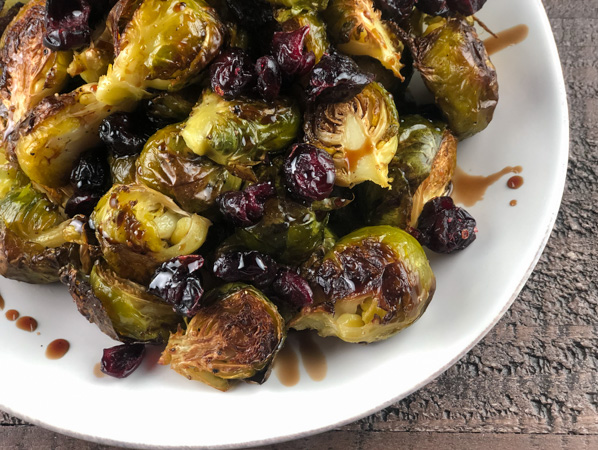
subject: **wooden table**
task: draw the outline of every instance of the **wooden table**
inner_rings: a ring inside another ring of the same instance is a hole
[[[598,448],[598,115],[598,0],[544,0],[559,47],[568,88],[571,117],[571,155],[567,185],[561,210],[554,232],[535,271],[513,307],[483,341],[459,362],[427,387],[379,413],[350,425],[313,437],[269,447],[273,449],[434,449],[512,448],[533,447],[549,450],[559,448]],[[76,440],[33,426],[0,412],[0,449],[18,448],[105,449],[109,447]]]

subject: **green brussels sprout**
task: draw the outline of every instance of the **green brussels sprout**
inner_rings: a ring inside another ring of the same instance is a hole
[[[102,76],[106,75],[109,67],[114,61],[114,50],[112,36],[110,29],[105,26],[104,31],[93,41],[89,47],[75,53],[72,61],[68,68],[68,74],[72,77],[80,76],[87,83],[97,83]]]
[[[324,14],[330,36],[340,51],[351,56],[369,56],[378,60],[386,68],[392,71],[397,78],[403,81],[401,56],[404,49],[404,44],[395,33],[391,24],[381,19],[381,11],[375,10],[372,0],[331,0],[330,4]]]
[[[223,192],[240,189],[242,180],[229,173],[225,167],[212,162],[209,158],[197,155],[189,149],[180,134],[182,125],[171,125],[159,131],[149,139],[136,163],[137,173],[137,181],[146,185],[172,198],[187,211],[197,213],[208,211],[215,205],[216,198]]]
[[[115,274],[104,262],[96,262],[89,276],[85,276],[79,271],[72,267],[65,268],[62,272],[61,277],[62,282],[67,285],[72,296],[81,314],[85,316],[91,323],[95,323],[101,331],[113,339],[127,343],[136,342],[166,343],[171,332],[175,332],[183,319],[173,311],[172,306],[149,293],[145,287]]]
[[[297,265],[309,258],[312,253],[321,245],[325,237],[326,226],[328,219],[325,214],[323,219],[310,208],[289,200],[280,198],[273,198],[266,202],[264,215],[261,221],[250,227],[237,229],[234,238],[242,247],[271,255],[281,262],[286,264]]]
[[[309,11],[321,11],[326,9],[330,0],[266,0],[274,6],[279,6],[289,8],[298,11],[304,10]]]
[[[298,107],[288,99],[280,98],[271,103],[247,99],[227,100],[210,91],[205,91],[201,101],[194,109],[182,132],[183,137],[189,148],[198,155],[207,157],[219,164],[226,166],[239,177],[253,179],[250,167],[259,163],[268,152],[282,150],[296,138],[299,132],[301,119]]]
[[[325,24],[317,11],[307,10],[296,11],[292,9],[281,9],[275,11],[275,19],[281,24],[283,31],[288,32],[297,30],[307,26],[309,27],[309,32],[306,37],[304,44],[307,50],[313,52],[315,56],[315,62],[318,63],[324,54],[329,52],[330,46]]]
[[[46,15],[45,6],[45,0],[33,0],[22,8],[4,32],[0,41],[0,66],[2,73],[0,84],[0,131],[6,136],[25,118],[29,111],[45,98],[53,95],[63,89],[68,80],[67,70],[72,58],[72,52],[52,52],[43,45]]]
[[[417,39],[414,51],[415,66],[420,72],[427,87],[433,94],[451,129],[461,141],[485,129],[492,119],[498,100],[498,85],[496,71],[483,44],[479,39],[473,26],[469,25],[466,20],[459,18],[437,20],[428,27],[421,38]]]
[[[432,298],[435,288],[435,278],[422,247],[412,236],[402,230],[388,226],[362,228],[341,239],[319,264],[311,281],[321,289],[322,298],[312,305],[304,307],[290,323],[290,327],[298,330],[315,329],[321,337],[335,336],[347,342],[358,343],[369,343],[386,339],[414,323],[424,312]]]
[[[210,221],[200,216],[188,213],[180,208],[168,197],[144,185],[116,185],[99,201],[91,217],[96,229],[96,236],[100,244],[104,258],[115,272],[120,276],[144,284],[148,282],[159,264],[175,257],[194,253],[205,241]]]
[[[124,184],[122,185],[133,184],[136,182],[136,163],[139,155],[116,156],[112,154],[109,154],[108,161],[110,168],[112,183],[115,184]]]
[[[347,102],[332,104],[318,104],[306,113],[304,128],[306,141],[329,152],[334,160],[337,172],[336,185],[352,187],[365,181],[371,181],[383,187],[389,187],[388,165],[395,154],[398,144],[399,118],[392,96],[379,84],[374,82],[364,88],[362,92]]]
[[[153,124],[158,124],[163,126],[183,122],[188,118],[192,111],[196,101],[199,95],[193,91],[186,90],[181,92],[164,92],[149,100],[145,106],[145,113]]]
[[[23,186],[29,182],[18,166],[17,162],[10,161],[7,159],[4,153],[0,152],[0,199],[4,199],[9,192],[14,189]]]
[[[128,100],[139,100],[149,95],[147,89],[177,91],[196,81],[200,72],[205,68],[218,53],[223,42],[226,30],[214,10],[204,0],[142,0],[117,40],[115,61],[105,76],[100,79],[97,94],[99,101],[113,105]]]
[[[132,105],[123,103],[118,107],[111,107],[97,100],[95,93],[96,84],[87,84],[70,93],[47,98],[31,111],[29,118],[21,126],[18,131],[19,138],[14,147],[14,152],[23,171],[32,181],[47,187],[60,187],[68,184],[70,172],[74,163],[84,151],[94,147],[100,143],[98,131],[102,120],[117,110],[130,110]]]
[[[358,187],[359,204],[368,224],[373,225],[392,225],[400,228],[415,227],[419,216],[424,206],[429,200],[445,194],[455,171],[457,156],[457,142],[444,123],[430,120],[418,115],[402,116],[398,149],[389,166],[389,175],[393,180],[389,191],[371,183],[364,183]]]
[[[159,362],[164,365],[170,364],[171,369],[191,380],[196,380],[222,391],[226,391],[238,380],[262,384],[268,378],[274,358],[284,344],[286,337],[285,323],[274,304],[267,299],[260,291],[251,286],[235,282],[209,292],[205,299],[205,305],[191,320],[184,331],[181,329],[171,336]]]

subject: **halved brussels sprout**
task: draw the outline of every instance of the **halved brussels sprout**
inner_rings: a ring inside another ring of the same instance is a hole
[[[208,157],[217,163],[228,167],[233,173],[244,178],[252,178],[250,167],[259,163],[268,152],[282,150],[296,138],[299,132],[301,119],[298,107],[288,99],[280,98],[271,103],[247,99],[227,100],[210,91],[205,91],[201,101],[194,109],[182,132],[182,136],[190,149],[198,155]]]
[[[170,333],[177,330],[178,325],[182,323],[182,318],[173,311],[171,305],[165,303],[160,299],[148,293],[146,288],[136,283],[118,276],[103,262],[99,262],[94,265],[89,277],[85,276],[71,266],[63,271],[61,279],[67,286],[81,314],[85,316],[91,323],[95,323],[101,331],[113,339],[124,342],[141,342],[164,343],[168,340]]]
[[[404,44],[395,33],[387,22],[381,19],[381,12],[375,9],[372,0],[331,0],[330,4],[324,14],[328,29],[333,41],[341,52],[353,56],[369,56],[378,60],[386,68],[392,71],[397,78],[403,80],[401,56],[404,49]]]
[[[70,222],[60,212],[57,207],[42,194],[34,189],[29,183],[21,187],[15,187],[0,200],[0,274],[6,277],[32,283],[49,283],[58,281],[59,271],[62,267],[70,263],[76,263],[78,259],[76,246],[68,243],[63,231]]]
[[[264,215],[261,221],[250,227],[237,229],[235,239],[242,247],[271,255],[281,262],[293,265],[301,264],[321,245],[324,239],[326,226],[328,219],[326,214],[322,219],[310,208],[289,200],[274,197],[266,202]]]
[[[194,253],[205,241],[210,221],[200,216],[188,213],[180,208],[168,197],[144,185],[116,185],[100,200],[91,216],[104,257],[113,270],[120,276],[144,284],[148,282],[159,264],[175,257]]]
[[[133,14],[131,19],[120,36],[116,45],[117,53],[113,66],[109,68],[107,75],[100,79],[97,95],[99,100],[108,104],[117,104],[130,99],[139,100],[147,96],[147,89],[178,90],[198,80],[199,74],[218,53],[223,42],[226,30],[214,10],[204,0],[143,0]]]
[[[325,24],[317,11],[307,10],[296,11],[292,9],[279,9],[275,14],[275,19],[281,24],[283,31],[288,32],[298,30],[306,26],[310,28],[305,40],[305,46],[307,50],[313,52],[315,56],[315,62],[318,63],[324,54],[329,52],[330,46]]]
[[[262,384],[268,378],[274,358],[284,343],[286,336],[285,322],[278,312],[276,306],[254,287],[244,284],[237,283],[226,285],[209,293],[205,299],[205,305],[189,323],[185,331],[181,329],[171,336],[159,362],[164,365],[170,364],[172,369],[191,380],[200,381],[222,391],[228,390],[236,380],[242,380]]]
[[[288,326],[298,330],[315,329],[322,337],[335,336],[347,342],[358,343],[369,343],[386,339],[409,326],[423,314],[432,298],[435,288],[435,278],[422,247],[412,236],[402,230],[388,226],[363,228],[341,239],[319,264],[311,281],[321,289],[324,297],[321,302],[304,307]]]
[[[111,31],[108,27],[104,27],[104,31],[94,40],[89,47],[81,51],[75,52],[73,60],[68,68],[68,72],[71,77],[75,77],[79,75],[86,83],[97,83],[102,76],[106,74],[110,65],[114,60],[114,49]]]
[[[433,94],[451,129],[461,141],[485,129],[492,119],[498,100],[498,85],[496,72],[482,41],[480,41],[473,26],[469,25],[464,18],[450,18],[436,20],[424,33],[423,37],[417,39],[414,51],[415,66],[420,72],[427,87]]]
[[[317,105],[307,112],[304,125],[305,141],[326,150],[333,156],[337,171],[336,185],[352,187],[365,181],[371,181],[383,187],[389,187],[388,165],[397,151],[399,127],[398,113],[392,97],[380,84],[373,82],[364,88],[362,92],[349,101],[342,103]]]
[[[200,213],[211,209],[215,204],[216,198],[223,192],[240,189],[242,180],[229,173],[225,167],[212,162],[209,158],[196,155],[187,146],[180,134],[182,125],[171,125],[159,131],[148,140],[136,164],[137,170],[137,181],[146,185],[172,198],[188,212]]]
[[[43,99],[60,91],[66,84],[68,80],[67,68],[72,58],[72,52],[54,52],[44,47],[43,43],[46,15],[45,0],[33,0],[22,8],[3,34],[0,43],[0,66],[3,74],[0,80],[0,120],[2,124],[2,132],[6,136],[26,117],[27,113]]]
[[[29,117],[18,130],[18,140],[15,145],[14,152],[23,171],[32,181],[48,187],[59,187],[67,184],[72,167],[83,151],[93,148],[100,143],[98,131],[102,120],[118,110],[130,110],[133,105],[123,103],[118,107],[109,106],[97,100],[95,93],[97,85],[88,83],[71,93],[47,98],[31,111]]]
[[[444,123],[430,120],[418,115],[402,116],[398,149],[389,166],[389,176],[393,179],[390,191],[370,183],[365,183],[359,186],[357,195],[361,209],[368,224],[375,225],[392,225],[403,229],[408,226],[415,227],[418,218],[425,204],[433,198],[444,195],[453,176],[457,158],[457,142]]]

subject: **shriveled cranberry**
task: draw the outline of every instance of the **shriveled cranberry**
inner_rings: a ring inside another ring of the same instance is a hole
[[[106,191],[110,184],[110,168],[105,154],[100,150],[92,150],[83,153],[73,167],[70,176],[70,181],[73,187],[79,191],[90,193],[98,193],[102,194]]]
[[[292,149],[284,164],[284,172],[286,185],[293,195],[308,201],[314,201],[323,200],[331,194],[334,187],[336,175],[334,163],[331,156],[326,151],[309,144],[296,144]]]
[[[437,197],[427,203],[424,207],[418,221],[417,228],[419,234],[415,234],[421,244],[438,253],[452,253],[456,251],[466,249],[476,238],[477,229],[475,220],[465,209],[455,206],[451,197]]]
[[[137,369],[143,360],[145,353],[145,346],[142,344],[124,344],[103,350],[103,354],[100,366],[100,370],[107,375],[118,378],[123,378],[127,377]]]
[[[275,280],[272,286],[272,290],[277,298],[282,300],[291,306],[299,308],[313,303],[313,292],[308,282],[299,275],[289,270],[283,270]]]
[[[264,289],[272,284],[276,276],[279,269],[279,265],[270,256],[262,254],[256,251],[237,251],[224,254],[217,258],[214,264],[213,270],[215,275],[219,278],[227,282],[244,281],[253,284],[259,288]]]
[[[313,52],[306,52],[304,45],[305,39],[309,32],[309,26],[305,26],[297,30],[288,32],[276,32],[273,37],[272,44],[272,54],[275,58],[283,73],[288,76],[303,75],[309,72],[315,64],[315,56]]]
[[[339,53],[325,54],[320,61],[314,68],[311,74],[306,92],[309,100],[330,103],[343,102],[352,98],[363,90],[363,88],[373,81],[374,77],[370,74],[363,73],[352,59]]]
[[[270,183],[261,183],[250,186],[243,191],[231,191],[223,193],[217,199],[217,203],[220,211],[226,220],[239,227],[247,227],[255,224],[261,220],[264,212],[264,203],[270,198],[276,195],[274,188]]]
[[[65,214],[69,217],[73,217],[80,214],[87,216],[90,216],[103,194],[95,193],[76,192],[67,202],[65,206]]]
[[[234,99],[248,92],[255,85],[256,79],[255,67],[251,59],[244,50],[236,47],[232,47],[221,52],[219,56],[215,59],[210,68],[210,80],[212,90],[219,95],[227,99]]]
[[[394,19],[401,19],[407,17],[412,13],[416,0],[376,0],[376,6],[387,15]]]
[[[268,101],[271,101],[277,98],[280,92],[282,81],[282,75],[279,66],[273,56],[263,56],[258,59],[256,63],[257,81],[257,89],[261,97]]]
[[[149,286],[149,292],[161,298],[168,303],[172,305],[174,311],[182,315],[189,317],[193,317],[202,305],[201,300],[204,292],[203,283],[200,271],[204,264],[204,260],[202,256],[196,255],[189,255],[185,256],[180,256],[163,263],[155,272]]]
[[[79,48],[91,42],[91,31],[90,22],[91,6],[88,0],[46,0],[46,30],[43,41],[45,46],[56,51],[61,51]]]
[[[427,14],[434,15],[444,15],[450,11],[447,0],[418,0],[417,5],[416,5],[419,10]]]
[[[463,15],[468,16],[472,15],[476,13],[483,7],[487,0],[447,0],[448,7],[453,11]]]
[[[141,153],[142,149],[149,137],[150,132],[142,129],[141,125],[133,114],[124,112],[118,112],[111,115],[102,121],[99,132],[100,137],[105,144],[113,153],[116,157],[135,155]]]

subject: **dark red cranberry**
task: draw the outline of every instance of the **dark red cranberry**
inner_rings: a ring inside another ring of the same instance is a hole
[[[253,284],[259,288],[264,289],[271,285],[274,280],[279,269],[279,265],[270,256],[262,254],[256,251],[236,251],[227,253],[222,255],[215,261],[213,269],[215,275],[219,278],[227,282],[234,282],[241,281]]]
[[[472,15],[476,13],[483,7],[487,0],[447,0],[447,4],[451,11],[467,16]]]
[[[451,197],[438,197],[426,203],[418,220],[417,229],[419,233],[419,242],[431,250],[438,253],[450,253],[464,249],[470,245],[476,238],[477,229],[475,220],[465,209],[455,206]]]
[[[202,306],[201,301],[204,292],[203,283],[200,270],[204,263],[203,257],[196,255],[179,256],[162,264],[155,272],[149,286],[149,292],[161,298],[168,303],[172,305],[175,312],[188,317],[193,317]]]
[[[245,51],[239,48],[233,47],[221,52],[211,65],[210,70],[210,78],[212,90],[219,95],[227,99],[233,99],[247,93],[254,87],[256,80],[255,66]]]
[[[418,0],[417,4],[417,8],[424,13],[436,16],[437,15],[444,15],[450,11],[447,0]]]
[[[103,194],[94,193],[76,192],[67,202],[65,206],[65,214],[69,217],[73,217],[80,214],[87,216],[90,216]]]
[[[352,59],[339,53],[325,55],[314,68],[311,74],[306,92],[309,100],[330,103],[342,102],[347,101],[361,92],[363,88],[373,81],[374,77],[370,74],[363,73]]]
[[[116,157],[129,156],[140,154],[149,136],[147,131],[143,130],[133,114],[124,112],[118,112],[111,115],[102,121],[99,132],[100,137],[105,144],[113,153]]]
[[[75,189],[82,192],[93,193],[105,193],[110,184],[110,169],[105,154],[100,150],[93,150],[83,153],[74,166],[70,175],[70,182]]]
[[[257,81],[257,88],[261,97],[268,101],[271,101],[277,98],[280,92],[282,81],[282,75],[277,62],[272,56],[263,56],[258,59],[256,63]]]
[[[46,0],[46,31],[44,37],[44,45],[49,48],[56,51],[61,51],[79,48],[90,43],[91,39],[91,31],[90,22],[91,6],[88,0]]]
[[[399,20],[409,16],[412,13],[416,0],[376,0],[376,6],[384,13],[389,17],[396,20]]]
[[[142,362],[145,355],[145,346],[142,344],[124,344],[103,350],[103,355],[101,361],[100,370],[107,375],[118,378],[124,378],[128,376],[136,370]]]
[[[334,186],[336,175],[334,163],[331,156],[325,151],[309,144],[296,144],[292,149],[284,164],[284,172],[286,185],[293,195],[302,199],[309,201],[314,201],[323,200],[331,195]]]
[[[267,200],[276,195],[274,187],[269,183],[262,183],[250,186],[243,191],[231,191],[223,193],[217,199],[217,203],[220,211],[226,220],[239,227],[247,227],[255,224],[260,221],[264,213],[264,205]]]
[[[313,52],[306,52],[304,45],[305,39],[309,32],[309,26],[305,26],[300,29],[288,32],[276,32],[273,37],[272,44],[272,54],[275,58],[283,73],[288,76],[303,75],[309,72],[315,64],[315,56]]]
[[[283,270],[275,280],[272,286],[272,290],[277,298],[294,307],[299,308],[313,303],[313,292],[308,282],[299,275],[289,270]]]

